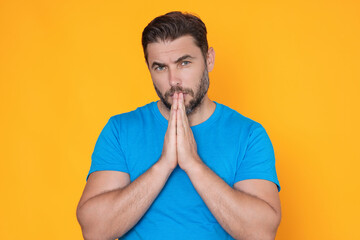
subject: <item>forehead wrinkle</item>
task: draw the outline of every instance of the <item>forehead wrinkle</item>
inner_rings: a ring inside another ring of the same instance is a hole
[[[189,36],[185,36],[172,40],[158,40],[157,42],[149,43],[147,51],[148,51],[148,53],[152,52],[153,54],[148,55],[150,63],[155,61],[160,63],[169,62],[176,62],[177,59],[185,55],[188,55],[193,56],[192,52],[193,54],[194,49],[191,48],[198,48],[198,47],[195,43],[193,37]],[[178,52],[177,51],[180,53],[175,56],[171,56],[174,52]],[[167,58],[165,59],[161,59],[161,57]],[[200,48],[199,51],[201,51]],[[153,57],[150,56],[153,55]]]
[[[188,59],[195,59],[195,57],[188,53],[184,51],[186,53],[180,53],[176,56],[171,56],[172,53],[177,51],[179,49],[174,49],[176,50],[163,51],[159,52],[159,55],[162,55],[166,57],[166,60],[161,60],[160,61],[161,57],[159,58],[157,53],[153,60],[152,58],[150,61],[152,66],[153,65],[155,64],[162,65],[166,65],[170,63],[174,63],[175,64],[183,60]],[[181,56],[178,55],[182,54],[181,55]]]

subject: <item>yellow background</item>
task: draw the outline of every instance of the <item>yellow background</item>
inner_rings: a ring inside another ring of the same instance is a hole
[[[143,56],[140,38],[143,29],[152,18],[172,10],[179,10],[197,13],[207,25],[209,43],[216,51],[215,69],[210,75],[210,97],[261,123],[267,131],[274,145],[278,175],[282,187],[281,196],[283,216],[276,240],[333,239],[360,239],[359,218],[360,116],[359,112],[360,68],[360,1],[187,1],[59,1],[28,1],[0,0],[0,105],[1,109],[0,140],[0,239],[81,239],[81,232],[75,216],[75,209],[82,192],[90,165],[90,158],[98,135],[110,116],[131,110],[157,99]]]

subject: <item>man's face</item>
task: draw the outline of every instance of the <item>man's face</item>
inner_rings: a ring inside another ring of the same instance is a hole
[[[172,41],[170,41],[151,43],[147,45],[148,59],[148,65],[155,89],[159,97],[165,106],[170,110],[172,102],[172,97],[175,92],[183,92],[185,104],[187,114],[189,114],[198,107],[206,94],[209,86],[209,80],[207,66],[201,51],[199,47],[194,42],[193,37],[189,36],[183,36]]]

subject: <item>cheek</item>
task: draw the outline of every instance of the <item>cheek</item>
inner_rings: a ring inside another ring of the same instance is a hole
[[[183,72],[182,76],[183,82],[183,86],[189,88],[190,88],[194,91],[196,91],[201,79],[202,75],[202,71],[201,71],[197,69],[190,69],[192,70],[185,69],[187,70]]]
[[[193,83],[196,81],[197,75],[197,71],[196,73],[195,69],[183,69],[181,72],[180,78],[181,78],[183,85],[183,86],[188,87],[192,87]]]
[[[159,76],[155,77],[152,74],[152,79],[153,83],[157,88],[159,90],[163,93],[167,90],[168,86],[166,85],[168,85],[166,81],[160,77]]]

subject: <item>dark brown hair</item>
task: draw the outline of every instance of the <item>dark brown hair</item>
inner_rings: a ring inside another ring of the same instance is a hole
[[[158,17],[154,19],[147,25],[143,31],[142,36],[142,44],[146,61],[148,60],[147,47],[148,44],[151,43],[168,40],[172,40],[171,41],[183,36],[188,35],[192,36],[196,45],[201,49],[204,58],[206,58],[208,49],[207,34],[206,26],[199,17],[188,13],[183,13],[178,11],[174,11]]]

